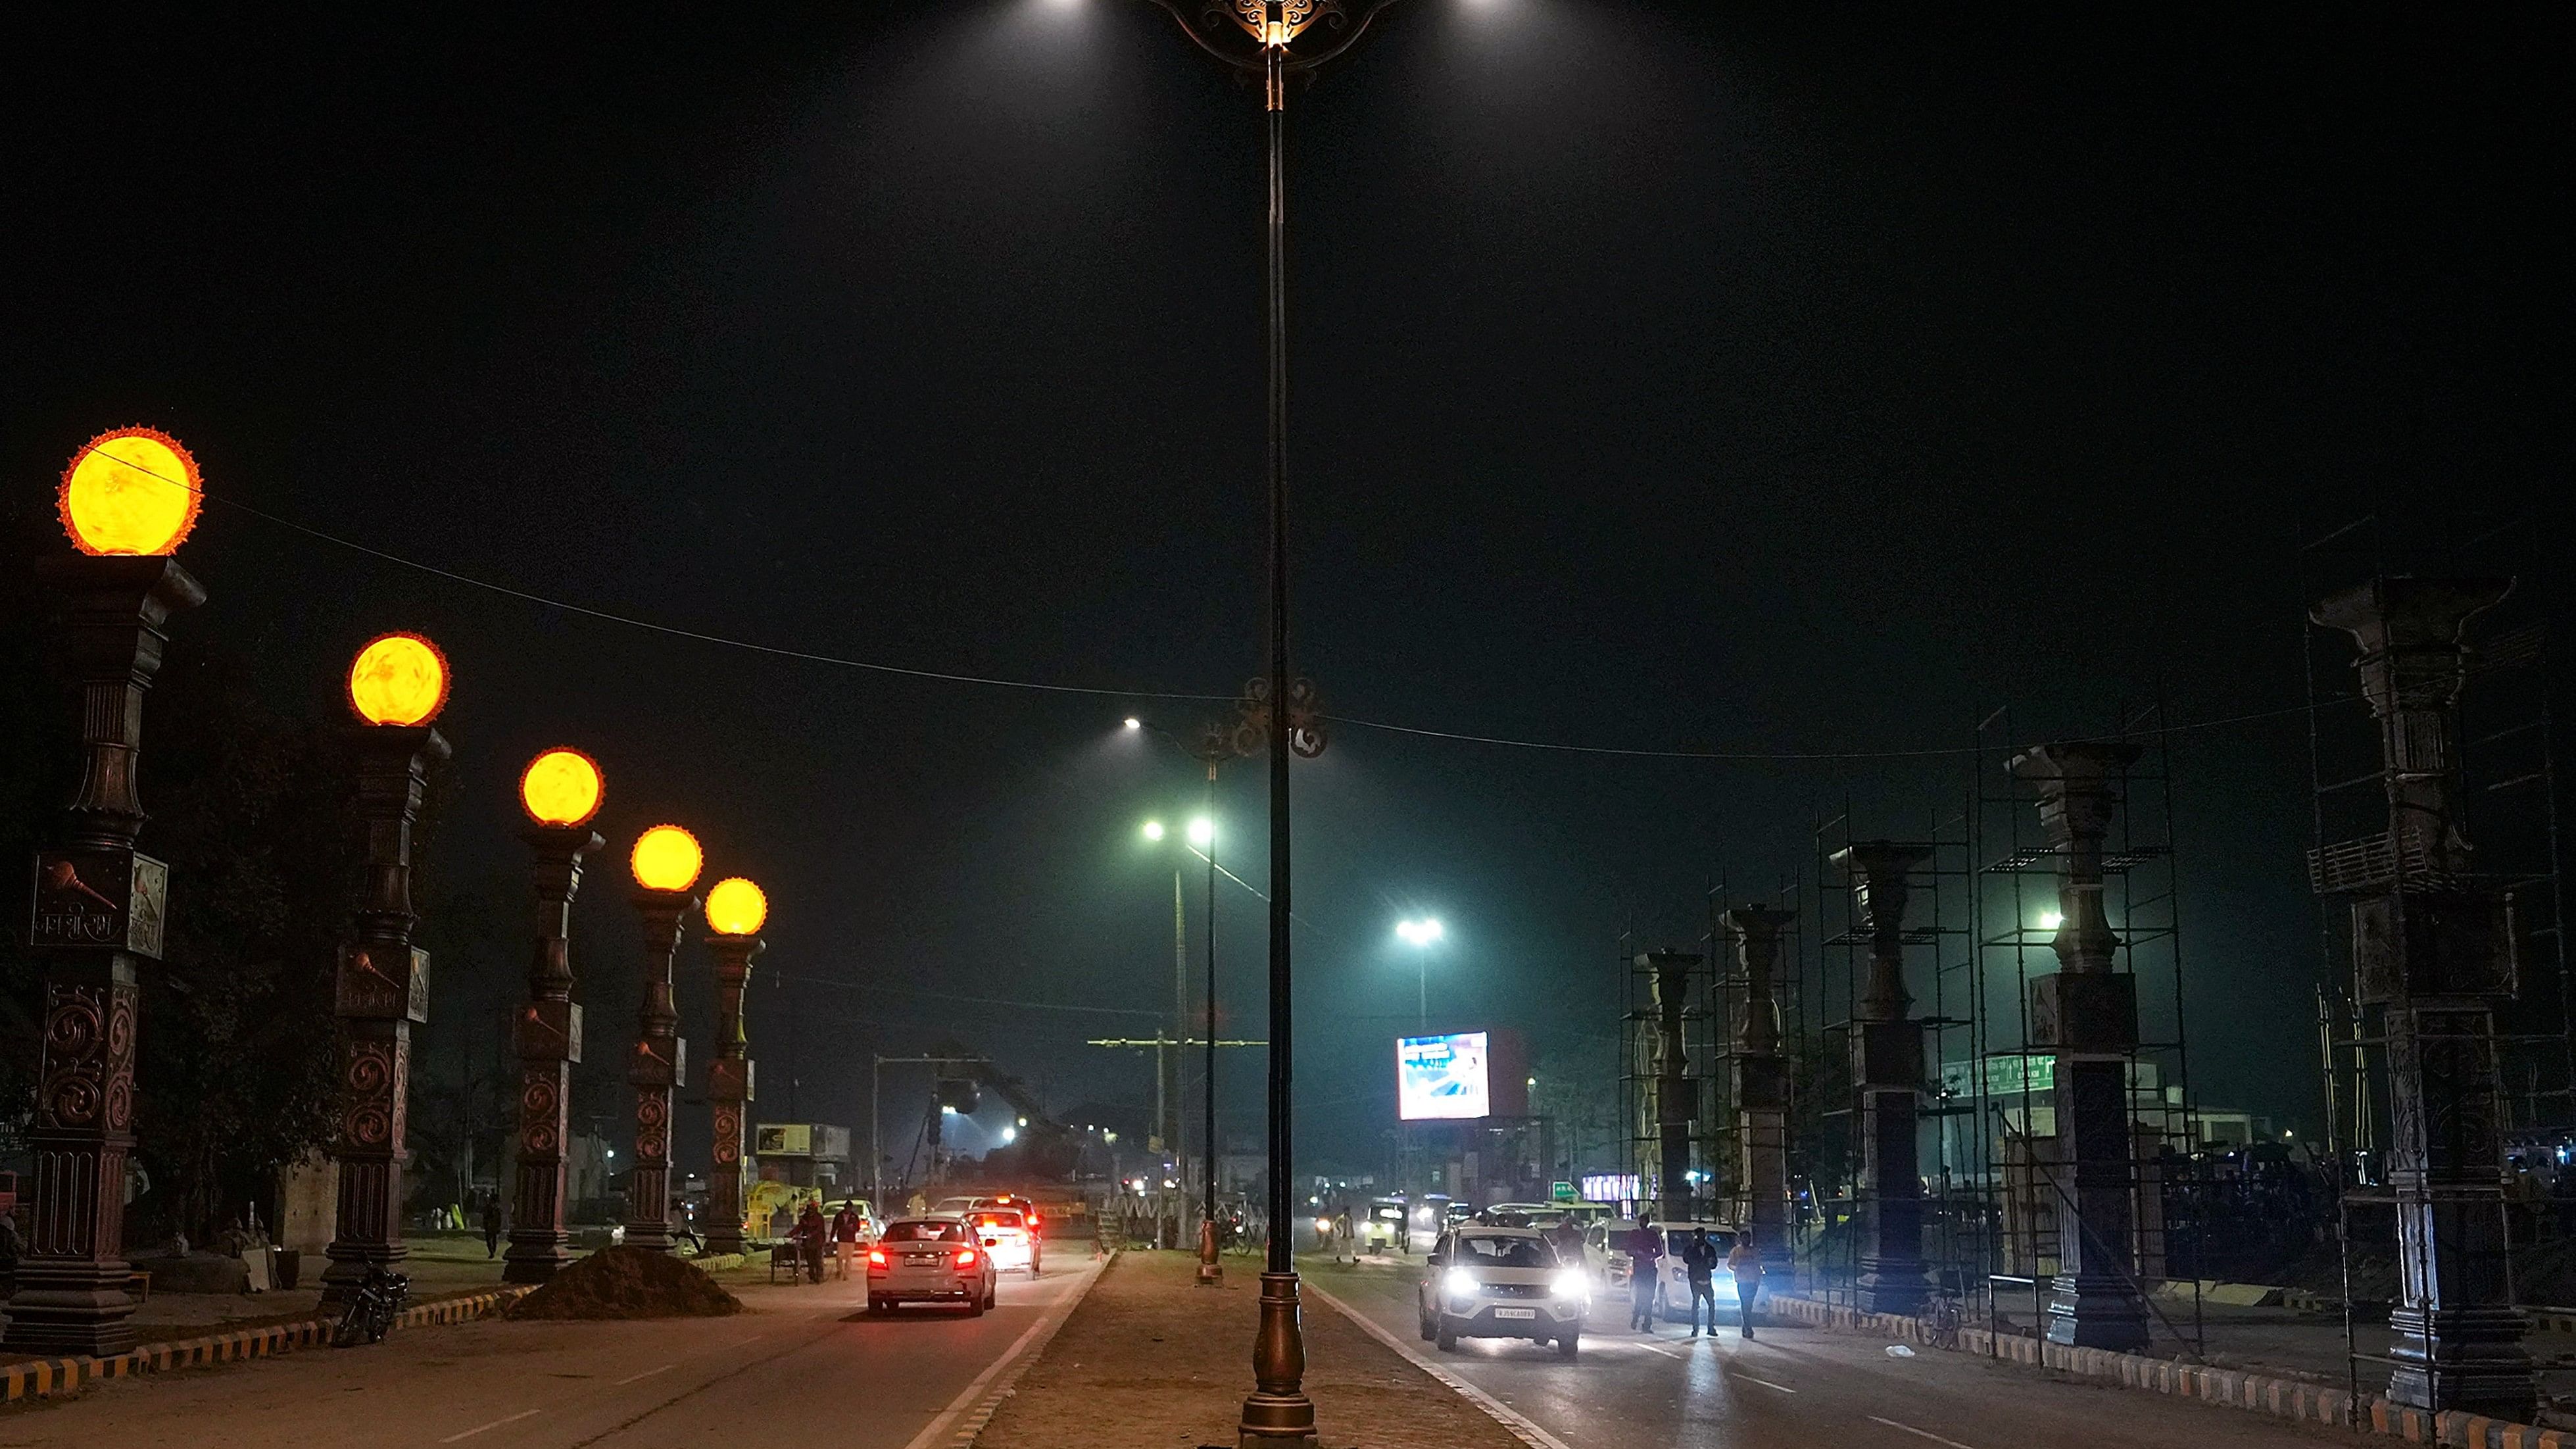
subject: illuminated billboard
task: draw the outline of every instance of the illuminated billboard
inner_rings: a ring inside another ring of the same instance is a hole
[[[1477,1119],[1492,1115],[1489,1081],[1491,1054],[1487,1032],[1470,1032],[1436,1036],[1399,1038],[1396,1047],[1400,1117],[1404,1120]]]

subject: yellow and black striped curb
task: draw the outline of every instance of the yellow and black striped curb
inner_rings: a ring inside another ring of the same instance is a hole
[[[147,1343],[125,1353],[102,1358],[72,1357],[19,1362],[0,1367],[5,1379],[5,1402],[70,1394],[94,1382],[274,1355],[327,1343],[333,1322],[311,1318],[303,1321],[221,1332],[190,1339]],[[418,1327],[462,1322],[487,1316],[533,1289],[515,1285],[438,1299],[406,1309],[396,1320],[398,1326]]]
[[[1995,1335],[1983,1328],[1961,1327],[1953,1344],[1936,1344],[1931,1326],[1922,1319],[1861,1312],[1786,1294],[1767,1298],[1766,1309],[1812,1325],[2042,1366],[2135,1388],[2327,1426],[2365,1429],[2410,1443],[2443,1445],[2451,1449],[2576,1449],[2576,1434],[2455,1411],[2435,1413],[2396,1404],[2379,1395],[2363,1395],[2358,1404],[2349,1392],[2290,1378],[2194,1365],[2102,1349],[2069,1347],[2014,1334]]]

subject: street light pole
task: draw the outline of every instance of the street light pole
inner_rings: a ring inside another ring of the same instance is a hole
[[[1225,751],[1223,733],[1211,727],[1205,743],[1207,838],[1202,849],[1207,864],[1203,929],[1206,939],[1206,975],[1204,1001],[1205,1055],[1203,1087],[1203,1125],[1202,1212],[1198,1282],[1207,1286],[1221,1285],[1222,1267],[1218,1252],[1216,1175],[1219,1155],[1216,1118],[1217,1065],[1215,915],[1216,849],[1216,768]]]
[[[1237,1436],[1245,1449],[1315,1443],[1314,1407],[1301,1388],[1305,1357],[1298,1317],[1298,1283],[1293,1264],[1291,943],[1290,752],[1312,757],[1325,747],[1323,724],[1313,683],[1291,677],[1289,656],[1286,419],[1285,97],[1288,79],[1333,61],[1355,44],[1392,0],[1155,0],[1203,50],[1244,72],[1258,70],[1263,80],[1267,161],[1266,291],[1267,475],[1270,511],[1270,653],[1268,675],[1246,694],[1246,715],[1266,732],[1270,763],[1271,896],[1269,917],[1268,1242],[1254,1361],[1256,1388],[1245,1402]]]

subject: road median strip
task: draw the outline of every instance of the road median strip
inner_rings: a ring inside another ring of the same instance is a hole
[[[144,1343],[124,1353],[103,1357],[59,1357],[0,1365],[7,1403],[74,1394],[93,1383],[281,1354],[328,1343],[334,1320],[316,1318],[283,1324],[268,1324],[187,1338]],[[532,1290],[514,1285],[444,1297],[409,1307],[395,1320],[398,1327],[421,1327],[458,1323],[483,1317]]]

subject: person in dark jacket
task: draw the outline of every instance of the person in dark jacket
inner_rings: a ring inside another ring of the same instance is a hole
[[[1632,1308],[1631,1329],[1651,1333],[1660,1298],[1662,1235],[1649,1218],[1641,1212],[1636,1228],[1630,1236]]]
[[[1706,1331],[1713,1336],[1716,1326],[1713,1286],[1713,1274],[1720,1260],[1716,1245],[1710,1241],[1704,1228],[1695,1228],[1682,1253],[1682,1262],[1688,1279],[1691,1298],[1691,1337],[1700,1336],[1702,1331],[1701,1305],[1706,1304]]]
[[[794,1233],[799,1243],[810,1282],[818,1284],[822,1281],[822,1261],[829,1227],[816,1201],[809,1198],[795,1224]]]
[[[499,1195],[496,1191],[487,1196],[483,1208],[481,1226],[487,1246],[487,1259],[497,1257],[498,1246],[504,1230],[503,1212]]]

